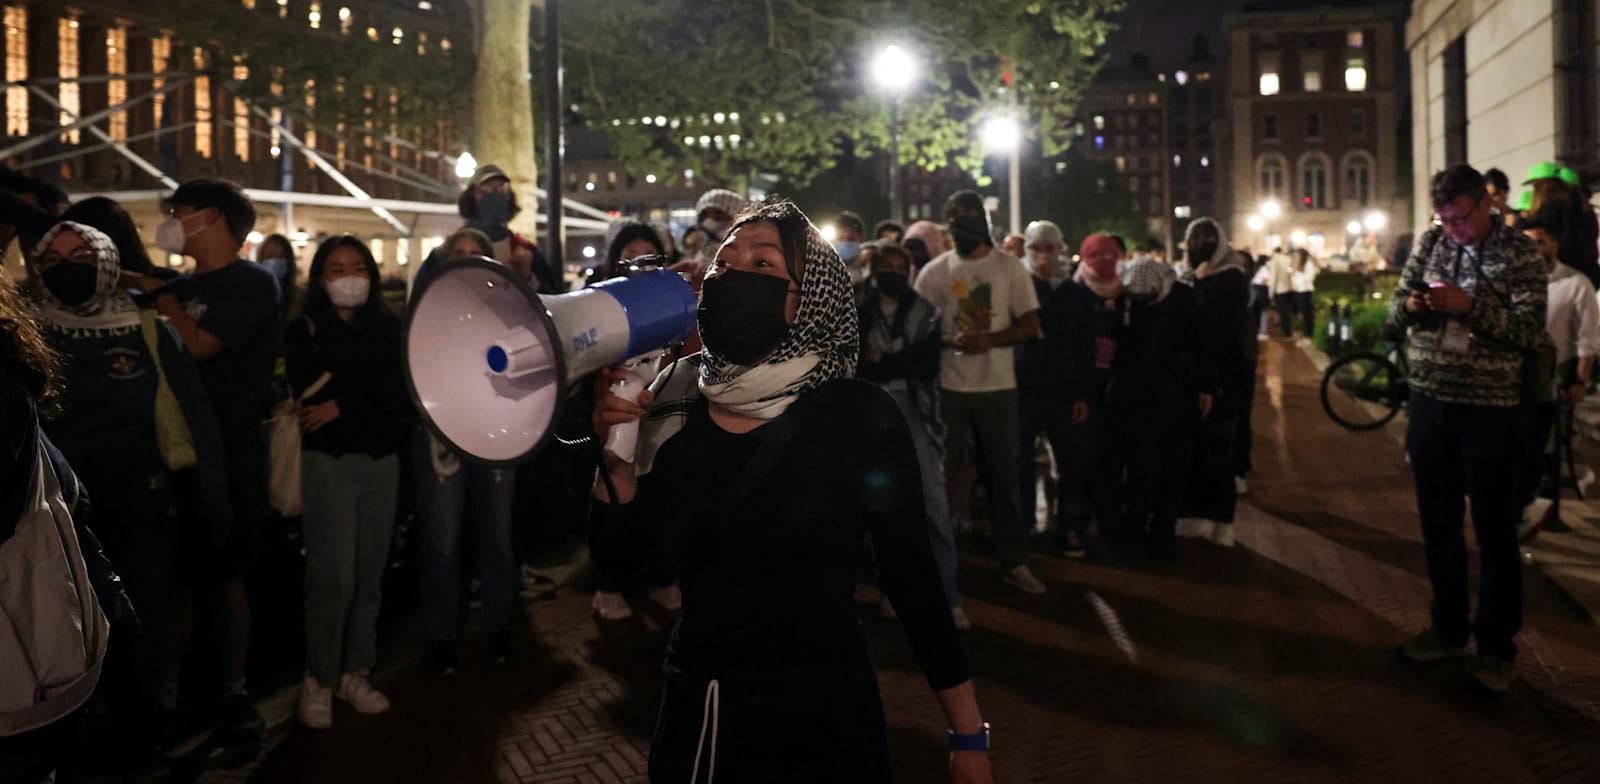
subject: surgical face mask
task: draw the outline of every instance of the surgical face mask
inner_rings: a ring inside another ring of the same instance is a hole
[[[707,234],[712,241],[720,243],[724,238],[731,225],[730,222],[717,220],[711,218],[707,218],[698,225]]]
[[[987,218],[981,215],[965,215],[952,218],[949,226],[958,254],[964,257],[969,256],[980,246],[994,243],[989,233],[990,228]]]
[[[62,304],[69,307],[79,306],[90,300],[97,291],[98,271],[96,265],[64,261],[56,264],[40,274],[41,279],[52,295]]]
[[[154,241],[157,247],[169,253],[181,255],[185,253],[185,246],[187,239],[204,230],[204,226],[192,232],[188,231],[186,226],[187,218],[180,219],[175,216],[168,216],[157,225],[154,237]],[[194,213],[188,217],[192,217],[199,213]]]
[[[708,349],[735,364],[751,367],[769,354],[788,336],[790,328],[786,318],[786,305],[791,283],[784,278],[752,272],[727,270],[707,279],[703,283],[698,313],[701,338]]]
[[[847,240],[842,240],[834,243],[834,248],[842,261],[848,264],[854,262],[859,259],[862,247],[861,243]]]
[[[288,263],[287,259],[281,258],[270,258],[261,260],[258,262],[271,271],[273,275],[281,280],[287,276],[288,272]]]
[[[367,301],[370,289],[370,280],[365,276],[349,275],[326,283],[325,287],[333,304],[337,307],[344,308],[355,308],[364,305]]]

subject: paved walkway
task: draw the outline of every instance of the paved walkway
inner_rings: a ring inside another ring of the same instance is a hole
[[[1316,399],[1318,373],[1296,348],[1274,341],[1264,345],[1256,419],[1256,471],[1240,517],[1237,549],[1189,543],[1178,566],[1160,569],[1069,563],[1041,554],[1037,570],[1052,590],[1042,598],[1021,595],[999,583],[976,543],[961,564],[968,611],[977,627],[964,638],[982,707],[994,726],[998,782],[1329,781],[1598,781],[1600,773],[1600,629],[1536,572],[1529,572],[1519,683],[1504,697],[1480,694],[1457,665],[1417,666],[1398,661],[1390,646],[1426,619],[1427,593],[1409,473],[1398,445],[1385,433],[1350,435],[1326,420]],[[540,643],[510,668],[492,669],[472,657],[460,675],[438,679],[405,666],[385,684],[397,707],[384,717],[360,717],[340,707],[333,730],[313,732],[288,724],[253,770],[208,778],[280,782],[641,782],[657,695],[657,663],[669,619],[657,615],[602,626],[589,617],[586,595],[571,592],[527,608]],[[862,614],[872,639],[888,713],[897,781],[943,781],[942,719],[894,623],[877,619],[872,598],[863,592]]]

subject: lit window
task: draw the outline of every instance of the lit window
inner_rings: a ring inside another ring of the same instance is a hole
[[[239,98],[234,99],[234,154],[240,161],[247,162],[251,160],[251,130],[249,109],[245,101]],[[242,82],[249,78],[249,70],[247,66],[236,63],[233,73],[234,80]]]
[[[1176,205],[1173,209],[1173,217],[1176,219],[1189,219],[1192,215],[1192,209],[1190,205]]]
[[[106,41],[107,53],[106,67],[108,75],[120,76],[127,74],[126,39],[126,32],[125,28],[108,28]],[[113,140],[121,142],[127,139],[127,117],[125,111],[119,110],[109,117],[109,134]],[[127,84],[125,80],[116,79],[107,82],[107,100],[110,105],[119,105],[127,100]]]
[[[343,34],[348,34],[352,25],[352,11],[347,7],[339,7],[338,16],[340,23],[340,32]]]
[[[369,85],[363,89],[364,107],[363,134],[362,141],[364,165],[370,168],[372,164],[372,151],[374,147],[374,131],[375,127],[374,114],[375,92],[373,86]]]
[[[1159,102],[1159,97],[1158,93],[1153,92],[1148,94],[1147,99],[1147,103],[1150,105],[1157,105]]]
[[[390,167],[391,173],[397,173],[394,160],[398,158],[398,150],[397,141],[399,137],[398,123],[399,107],[399,93],[397,88],[391,88],[389,98],[389,111],[390,115],[389,134],[388,156],[392,159]]]
[[[1259,79],[1259,91],[1261,95],[1266,96],[1276,95],[1279,91],[1279,81],[1278,74],[1274,73],[1262,73]]]
[[[1124,171],[1127,166],[1127,160],[1125,156],[1116,156],[1115,161],[1116,169],[1120,172]]]
[[[1367,84],[1367,71],[1363,59],[1359,57],[1349,58],[1344,74],[1346,89],[1351,92],[1362,92],[1366,90]]]
[[[1137,105],[1137,95],[1129,93],[1126,97],[1126,104],[1129,106],[1133,106]]]
[[[1208,156],[1201,156],[1199,163],[1202,168],[1208,168],[1210,163]]]
[[[314,80],[307,80],[305,84],[304,99],[308,123],[302,138],[305,146],[313,150],[317,149],[317,136],[315,128],[309,124],[315,119],[316,96],[316,84]],[[311,160],[311,156],[305,156],[308,168],[314,169],[315,165]]]
[[[393,45],[399,45],[402,43],[404,34],[402,29],[399,26],[392,29],[391,38]]]
[[[1105,137],[1102,135],[1096,135],[1094,138],[1094,145],[1097,151],[1104,151],[1106,144]]]
[[[62,18],[58,22],[58,73],[61,79],[59,86],[59,101],[61,108],[59,115],[59,124],[63,126],[69,125],[76,121],[80,110],[80,86],[76,80],[79,74],[78,20]],[[61,142],[71,144],[79,144],[81,137],[80,131],[72,130],[61,135]]]
[[[395,240],[395,261],[397,265],[403,266],[408,264],[409,249],[410,243],[409,239],[402,237]]]
[[[1277,52],[1262,52],[1259,57],[1259,68],[1258,91],[1260,95],[1267,96],[1276,95],[1280,92],[1279,73],[1279,58]]]
[[[375,238],[368,244],[375,261],[380,266],[384,264],[385,241],[380,238]]]
[[[1307,92],[1320,92],[1322,87],[1323,58],[1321,52],[1303,52],[1301,56],[1303,79],[1303,89]]]
[[[289,11],[289,0],[277,0],[277,4],[280,18],[287,18]]]
[[[151,67],[153,72],[161,73],[167,70],[171,49],[171,42],[168,36],[159,36],[151,39]],[[160,92],[160,88],[164,86],[164,79],[156,78],[152,80],[152,89],[156,91],[151,99],[154,120],[154,124],[158,127],[164,127],[166,123],[163,115],[165,103],[165,94]]]
[[[213,131],[211,98],[209,76],[196,76],[194,88],[195,151],[203,157],[210,157],[212,153],[212,135]],[[203,49],[195,48],[193,52],[193,63],[196,70],[203,72],[206,67],[206,57]]]
[[[1185,86],[1189,78],[1188,72],[1181,70],[1174,73],[1174,79],[1179,86]]]
[[[322,20],[321,6],[320,2],[310,2],[307,17],[310,28],[315,29],[320,29]]]
[[[375,42],[379,40],[379,33],[376,27],[370,26],[367,29],[367,35],[370,40]]]
[[[241,3],[245,9],[250,10],[254,10],[256,6],[255,0],[241,0]]]
[[[6,31],[6,53],[5,74],[6,80],[14,82],[28,78],[28,42],[26,9],[21,6],[7,6],[4,11],[4,20]],[[28,93],[25,87],[13,86],[6,89],[6,134],[25,137],[29,132]]]
[[[419,31],[417,38],[417,54],[420,56],[426,55],[427,51],[426,45],[428,40],[426,32]]]
[[[1174,154],[1172,159],[1174,168],[1181,168],[1182,162],[1182,158],[1181,154]]]
[[[451,50],[451,44],[449,38],[441,38],[440,43],[440,47],[441,51],[448,52]]]
[[[1362,31],[1356,30],[1347,32],[1347,48],[1359,49],[1364,47],[1364,35]]]

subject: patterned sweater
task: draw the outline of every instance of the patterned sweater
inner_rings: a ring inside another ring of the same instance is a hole
[[[1535,348],[1545,328],[1548,272],[1533,243],[1520,233],[1495,222],[1489,235],[1474,248],[1463,248],[1435,225],[1420,238],[1406,263],[1390,311],[1388,323],[1395,332],[1411,328],[1407,351],[1411,388],[1440,402],[1499,407],[1515,406],[1521,402],[1521,369],[1524,356]],[[1449,317],[1437,314],[1412,315],[1405,308],[1412,284],[1452,281],[1473,297],[1472,310],[1463,316]],[[1451,352],[1443,345],[1447,326],[1452,318],[1464,320],[1471,336],[1466,353]]]

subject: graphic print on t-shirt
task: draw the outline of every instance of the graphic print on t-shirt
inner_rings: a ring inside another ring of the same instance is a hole
[[[972,281],[962,278],[956,278],[952,284],[952,293],[956,302],[956,309],[954,323],[959,333],[982,332],[989,331],[994,312],[992,283],[981,281],[974,285]]]
[[[139,352],[133,349],[124,347],[114,347],[104,352],[108,369],[108,377],[112,380],[117,381],[138,379],[144,375],[146,370]]]

